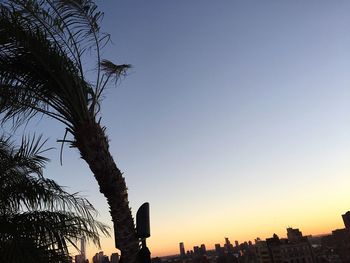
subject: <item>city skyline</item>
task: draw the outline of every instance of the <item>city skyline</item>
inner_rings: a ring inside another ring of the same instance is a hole
[[[297,226],[306,234],[321,234],[343,225],[337,216],[348,210],[350,175],[350,33],[349,1],[296,1],[223,1],[217,4],[210,1],[154,1],[145,3],[141,1],[125,2],[118,1],[98,2],[99,8],[106,13],[100,29],[111,34],[113,44],[106,47],[101,55],[116,63],[129,63],[134,66],[115,88],[108,89],[101,106],[102,123],[106,126],[112,154],[125,176],[133,215],[142,203],[149,202],[151,211],[151,234],[148,244],[153,256],[170,254],[176,251],[179,241],[191,245],[204,243],[211,247],[226,236],[233,240],[253,240],[258,236],[265,238],[274,233],[282,237],[286,226]],[[40,133],[49,138],[47,146],[58,148],[47,153],[51,160],[44,174],[65,186],[71,192],[82,192],[99,211],[101,221],[111,225],[109,210],[105,199],[99,192],[97,184],[90,171],[76,151],[63,147],[63,166],[59,164],[60,146],[55,140],[64,138],[64,127],[49,119],[44,118],[27,126],[26,131]],[[109,254],[115,252],[113,238],[102,238],[102,250]],[[91,258],[96,249],[87,243],[87,257]]]
[[[341,218],[338,214],[337,217],[341,223],[336,227],[322,233],[306,233],[303,229],[297,226],[287,226],[283,229],[277,230],[270,233],[265,236],[256,236],[250,239],[240,239],[233,237],[223,236],[220,240],[212,241],[209,244],[203,241],[203,240],[196,243],[187,244],[181,240],[178,244],[174,244],[173,243],[173,247],[170,251],[174,251],[169,253],[151,254],[152,258],[160,257],[164,257],[181,256],[181,245],[184,249],[185,255],[189,254],[187,252],[195,253],[196,248],[199,249],[204,245],[205,251],[215,251],[218,244],[221,248],[225,248],[228,244],[237,247],[237,246],[245,243],[255,245],[258,240],[264,240],[274,235],[276,235],[282,238],[288,238],[288,229],[295,229],[297,230],[302,229],[304,236],[320,237],[324,236],[331,235],[333,231],[341,229],[345,227],[350,229],[349,221],[350,223],[350,211],[343,211],[344,214],[341,214]],[[88,252],[88,254],[97,256],[95,255],[99,254],[104,255],[104,251],[98,250],[93,250]],[[92,261],[92,255],[91,258],[86,258]],[[176,245],[177,245],[177,250],[175,249]]]

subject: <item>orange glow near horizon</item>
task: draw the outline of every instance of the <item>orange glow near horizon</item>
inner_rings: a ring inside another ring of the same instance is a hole
[[[199,202],[194,206],[190,203],[182,203],[180,207],[176,207],[172,209],[165,205],[161,207],[151,206],[151,236],[147,242],[153,257],[179,254],[179,242],[184,242],[186,250],[191,250],[196,245],[206,244],[207,249],[213,249],[216,243],[223,245],[225,236],[229,238],[232,243],[237,239],[240,243],[249,240],[253,242],[258,237],[265,239],[271,236],[275,233],[281,237],[286,237],[286,227],[299,228],[303,235],[314,235],[331,233],[335,229],[344,228],[341,215],[350,210],[347,202],[350,198],[347,167],[338,167],[332,170],[335,177],[328,176],[332,172],[323,170],[319,174],[316,188],[310,188],[311,183],[303,181],[289,182],[293,187],[286,182],[282,184],[277,184],[273,191],[265,189],[258,185],[254,185],[244,194],[239,193],[232,199],[231,195],[223,196],[207,196],[207,200]],[[101,239],[101,249],[108,256],[117,251],[114,247],[114,237]],[[90,244],[87,249],[87,255],[90,260],[99,250]],[[107,216],[103,221],[110,222]]]
[[[193,230],[189,229],[181,231],[177,229],[169,230],[173,233],[166,233],[164,229],[155,230],[147,244],[151,251],[153,257],[179,254],[179,243],[184,242],[186,251],[192,250],[195,245],[205,244],[207,249],[213,249],[216,243],[224,244],[224,238],[228,237],[232,244],[237,239],[239,242],[250,241],[254,242],[255,238],[259,237],[263,239],[270,237],[275,233],[281,237],[286,237],[286,228],[290,226],[300,229],[304,235],[310,235],[329,234],[332,230],[344,227],[341,216],[347,210],[343,210],[335,216],[330,214],[322,216],[319,214],[312,215],[308,218],[305,217],[298,225],[284,225],[272,223],[268,225],[264,217],[260,218],[262,220],[261,224],[250,225],[249,220],[242,220],[243,224],[238,224],[230,229],[224,223],[218,228],[212,227],[202,231],[199,227]],[[99,250],[91,244],[87,249],[89,261],[93,257],[95,253],[102,250],[105,254],[109,256],[113,253],[118,252],[114,247],[114,242],[113,238],[102,238],[101,243],[102,249]],[[318,218],[327,219],[327,221],[318,221]],[[298,220],[303,218],[303,216],[296,216]],[[245,224],[248,223],[249,227],[244,227]],[[266,228],[261,227],[265,224]]]
[[[206,244],[207,249],[213,249],[216,243],[223,245],[225,236],[229,238],[232,243],[237,239],[240,243],[249,240],[254,243],[255,238],[259,237],[263,239],[270,237],[275,233],[281,237],[286,237],[286,227],[299,228],[304,235],[314,235],[331,233],[334,229],[344,228],[341,215],[350,209],[347,201],[350,197],[346,180],[347,174],[345,170],[338,172],[345,181],[337,180],[327,177],[321,177],[316,188],[305,189],[302,184],[290,189],[287,196],[284,189],[276,189],[274,193],[267,192],[262,198],[258,194],[252,195],[247,195],[244,200],[232,201],[232,206],[227,206],[228,201],[224,203],[210,201],[199,204],[194,208],[183,206],[180,213],[169,214],[159,209],[151,207],[151,237],[147,242],[153,257],[179,254],[179,242],[184,242],[186,250],[191,250],[196,245]],[[109,256],[115,251],[113,237],[101,239],[102,251]],[[86,249],[90,260],[99,249],[91,245]]]

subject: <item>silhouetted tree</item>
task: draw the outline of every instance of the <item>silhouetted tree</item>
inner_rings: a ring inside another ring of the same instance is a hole
[[[41,155],[42,151],[39,140],[23,140],[21,146],[17,148],[7,139],[1,136],[0,141],[0,262],[13,263],[61,263],[70,262],[68,250],[68,245],[74,245],[83,236],[99,245],[99,229],[103,234],[108,234],[106,226],[94,219],[96,211],[90,203],[76,194],[69,194],[53,181],[43,177],[42,170],[47,159]]]
[[[82,159],[86,161],[94,175],[100,187],[100,191],[107,199],[109,205],[116,236],[116,246],[120,249],[123,262],[135,262],[140,247],[128,201],[127,187],[121,172],[116,165],[109,151],[109,144],[104,128],[97,119],[100,107],[100,98],[106,86],[111,80],[116,81],[131,66],[127,65],[117,65],[107,60],[103,60],[100,55],[101,47],[108,42],[109,36],[100,32],[99,23],[103,15],[91,0],[3,0],[0,5],[0,110],[4,117],[4,121],[11,119],[20,124],[38,113],[44,114],[61,122],[66,126],[66,134],[72,134],[72,140],[63,140],[79,150]],[[88,81],[85,74],[84,57],[88,50],[90,59],[92,54],[96,54],[96,81]]]

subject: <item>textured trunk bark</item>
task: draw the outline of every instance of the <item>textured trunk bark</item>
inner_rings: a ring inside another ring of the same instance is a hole
[[[87,162],[99,185],[100,191],[106,198],[109,205],[113,223],[114,223],[116,244],[117,248],[121,250],[121,256],[123,263],[133,263],[137,261],[137,253],[139,250],[139,241],[136,232],[133,218],[129,206],[127,190],[126,184],[121,172],[117,167],[109,151],[109,144],[103,128],[93,120],[87,120],[76,128],[75,138],[76,142],[76,146],[79,150],[82,158]]]

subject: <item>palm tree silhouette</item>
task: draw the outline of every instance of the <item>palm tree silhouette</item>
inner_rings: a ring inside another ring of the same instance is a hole
[[[87,200],[75,194],[70,194],[52,180],[44,178],[42,171],[47,158],[43,157],[42,145],[39,140],[33,140],[24,139],[20,147],[15,147],[8,138],[0,137],[0,262],[15,263],[19,262],[36,263],[60,263],[70,262],[68,245],[76,246],[77,241],[84,236],[99,246],[99,229],[103,234],[108,235],[108,227],[94,219],[97,212]]]
[[[99,185],[100,191],[107,199],[115,231],[116,247],[120,249],[123,262],[135,262],[139,246],[139,242],[135,229],[134,221],[129,207],[127,189],[125,180],[110,154],[108,139],[98,117],[101,95],[109,82],[118,80],[131,65],[117,65],[107,60],[103,60],[100,55],[100,50],[108,41],[109,35],[100,32],[99,23],[103,15],[91,0],[9,0],[0,3],[0,111],[3,115],[3,121],[11,119],[17,124],[22,123],[39,113],[49,116],[63,123],[66,127],[66,133],[62,142],[78,149],[82,158],[87,162]],[[87,52],[96,54],[96,81],[88,81],[85,75],[84,59]],[[71,140],[66,139],[67,134],[73,135]]]

